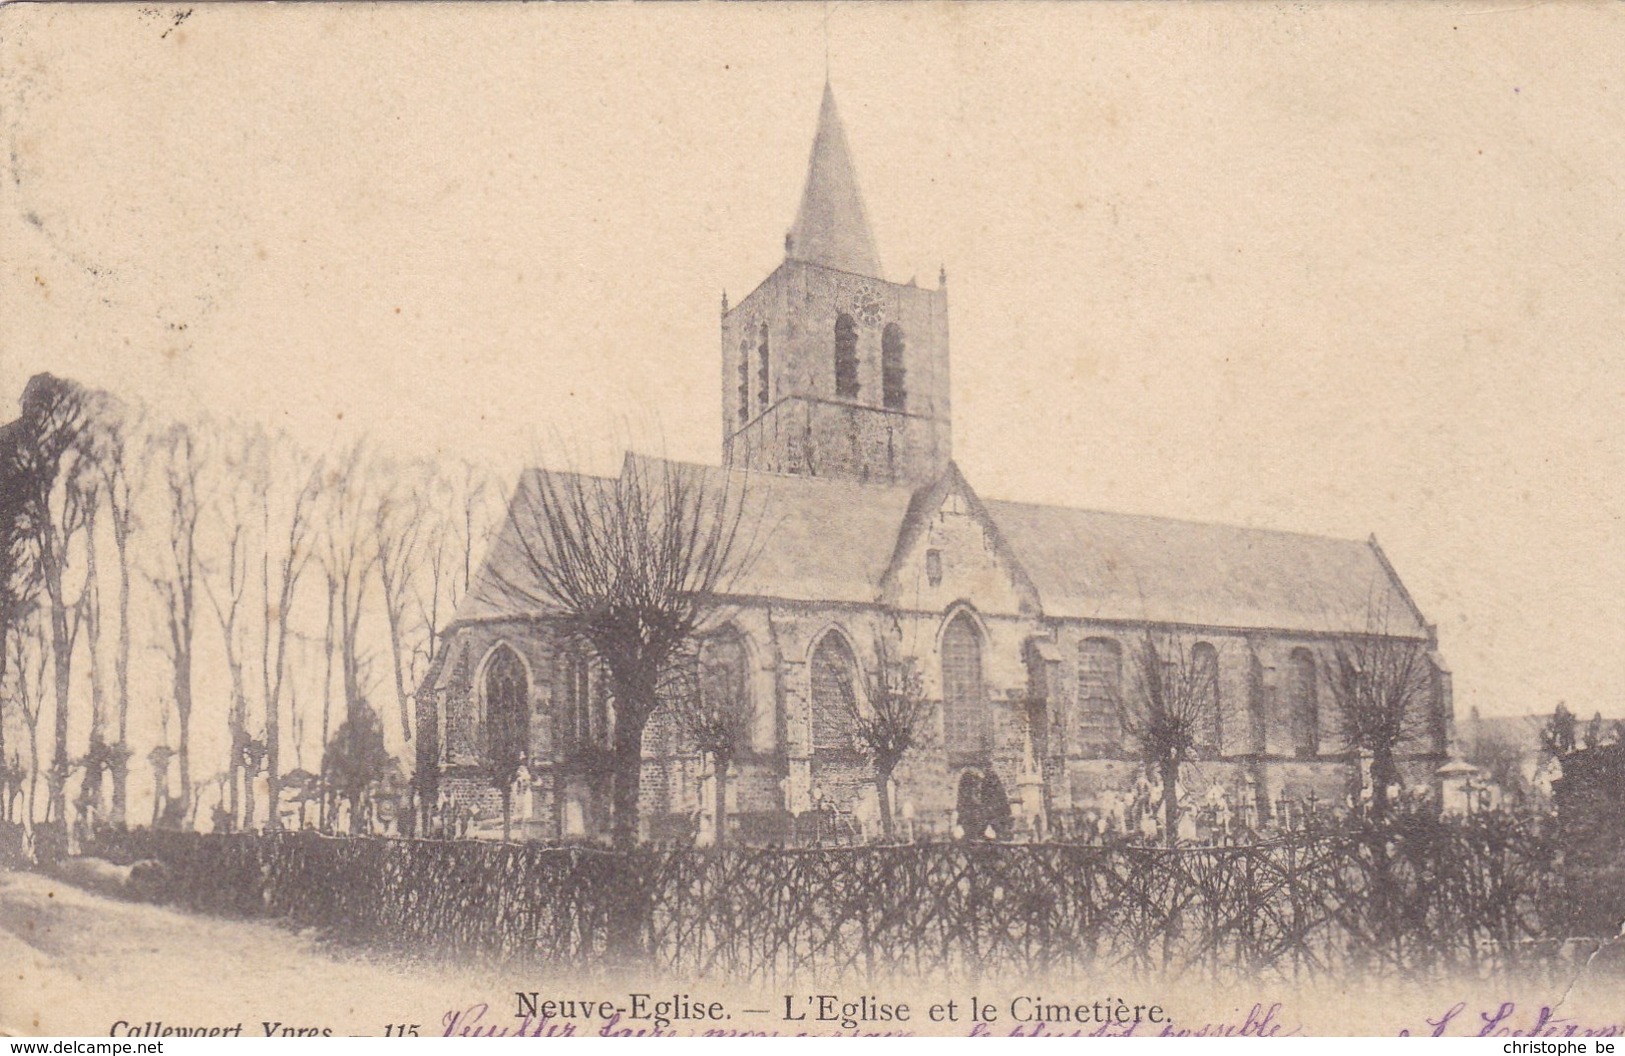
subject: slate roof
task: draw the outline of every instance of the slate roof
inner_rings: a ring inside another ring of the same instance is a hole
[[[1373,543],[1181,520],[990,500],[983,503],[1038,590],[1046,616],[1176,623],[1215,627],[1333,632],[1380,632],[1425,637],[1425,626]]]
[[[1034,588],[1045,616],[1230,628],[1331,633],[1370,631],[1424,637],[1426,626],[1375,544],[1308,535],[988,499],[981,504]],[[754,555],[746,570],[728,586],[728,593],[810,602],[874,603],[908,522],[932,514],[925,497],[935,486],[918,489],[684,464],[684,471],[699,474],[710,493],[742,497],[737,547]],[[499,533],[458,620],[485,619],[540,612],[526,591],[503,590],[501,584],[525,584],[525,559],[509,521]],[[515,500],[522,511],[543,478],[543,470],[526,472]],[[608,488],[606,478],[559,474],[557,479]],[[633,455],[628,462],[654,474],[662,471],[659,460]],[[1372,627],[1371,614],[1378,614],[1383,626]]]
[[[800,600],[873,603],[913,495],[911,488],[867,485],[848,481],[759,473],[682,462],[683,471],[695,473],[709,495],[733,495],[742,503],[736,530],[736,552],[752,555],[742,572],[727,584],[728,593]],[[457,619],[481,619],[536,612],[523,570],[528,558],[510,517],[500,531]],[[546,471],[530,470],[522,477],[519,493],[509,510],[531,511]],[[554,474],[565,489],[582,480],[588,486],[609,487],[605,478],[571,474]],[[658,473],[660,460],[634,455],[629,458]]]

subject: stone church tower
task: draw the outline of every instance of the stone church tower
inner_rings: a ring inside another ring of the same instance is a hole
[[[938,478],[951,459],[946,286],[932,290],[884,280],[834,95],[826,84],[801,205],[786,243],[786,259],[755,290],[731,309],[724,300],[721,324],[724,460],[727,465],[779,473],[920,486]]]

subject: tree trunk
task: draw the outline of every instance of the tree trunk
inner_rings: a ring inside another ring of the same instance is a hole
[[[112,796],[110,822],[117,828],[126,825],[129,750],[128,739],[130,639],[130,570],[127,549],[127,529],[120,520],[129,514],[114,511],[115,542],[117,547],[120,585],[117,647],[115,659],[115,676],[118,716],[118,735],[114,750],[112,768]]]
[[[634,722],[626,719],[626,712],[618,711],[616,717],[613,756],[612,818],[611,833],[613,845],[618,849],[629,850],[635,847],[638,840],[642,754],[642,737],[646,720]]]
[[[189,829],[193,804],[190,762],[190,721],[191,699],[189,674],[184,683],[184,708],[178,695],[177,703],[178,723],[179,728],[178,735],[177,762],[179,773],[180,799],[183,809],[182,819],[183,826]],[[178,694],[182,692],[182,686],[177,686]]]
[[[1372,816],[1379,821],[1386,818],[1389,813],[1388,790],[1393,781],[1395,766],[1391,748],[1383,747],[1373,750],[1371,771],[1372,789]]]
[[[728,752],[713,753],[713,763],[715,771],[714,812],[715,846],[721,847],[726,842],[727,824],[726,796],[728,772],[732,761]]]
[[[80,801],[85,809],[85,829],[89,833],[101,824],[103,812],[103,768],[107,762],[105,673],[101,648],[100,587],[98,575],[97,549],[94,543],[94,520],[86,537],[86,586],[82,602],[84,627],[86,631],[91,689],[91,727],[84,775],[82,779]]]
[[[892,809],[890,785],[895,763],[890,766],[877,766],[876,779],[877,794],[882,823],[882,832],[888,840],[894,836],[894,822]]]
[[[1179,807],[1176,787],[1180,766],[1179,760],[1174,757],[1166,757],[1160,763],[1160,771],[1163,788],[1163,798],[1165,842],[1168,847],[1173,847],[1177,844]]]
[[[70,706],[71,646],[67,620],[67,608],[62,594],[61,569],[57,565],[54,547],[47,545],[42,556],[49,602],[52,641],[55,700],[53,761],[48,778],[48,801],[46,821],[60,824],[66,833],[65,787],[69,769],[68,743]]]
[[[251,764],[243,766],[243,789],[244,801],[241,830],[247,832],[253,831],[256,808],[256,801],[254,789],[254,784],[257,774],[257,767]]]
[[[40,758],[37,729],[37,715],[35,722],[29,726],[30,767],[27,800],[27,822],[31,829],[37,821],[37,783],[40,765]]]
[[[512,789],[511,783],[505,783],[501,790],[503,818],[503,843],[511,842],[511,823]]]
[[[332,698],[332,675],[336,628],[335,623],[335,586],[330,579],[328,587],[327,621],[324,642],[324,675],[321,738],[321,760],[320,769],[323,792],[318,813],[318,828],[324,832],[328,831],[330,822],[329,797],[325,791],[328,778],[327,757],[329,740]]]
[[[280,736],[278,719],[276,713],[278,709],[274,702],[267,709],[266,751],[268,815],[266,827],[268,831],[277,831],[281,829],[280,814]]]

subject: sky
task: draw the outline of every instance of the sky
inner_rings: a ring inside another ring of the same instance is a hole
[[[720,458],[718,311],[724,290],[736,302],[776,266],[798,201],[828,62],[887,279],[948,280],[956,460],[982,495],[1379,540],[1430,621],[1454,672],[1458,713],[1625,712],[1625,438],[1621,434],[1624,298],[1625,10],[1617,5],[917,4],[912,5],[345,5],[9,6],[0,9],[0,408],[12,407],[31,373],[51,370],[186,414],[196,409],[284,426],[316,446],[362,433],[406,454],[477,458],[506,478],[563,444],[604,465],[626,441],[709,463]]]

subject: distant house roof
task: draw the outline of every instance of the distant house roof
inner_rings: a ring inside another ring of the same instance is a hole
[[[1378,632],[1425,637],[1425,624],[1375,544],[1274,531],[1011,502],[985,501],[982,506],[1037,593],[1045,616],[1324,633]],[[726,493],[740,501],[737,549],[751,558],[742,573],[726,587],[728,593],[807,602],[875,603],[909,521],[933,514],[923,497],[931,490],[728,469],[678,463],[712,495]],[[522,477],[507,519],[458,616],[459,621],[546,614],[511,514],[524,518],[544,481],[551,478],[564,487],[611,488],[611,479],[531,470]],[[663,473],[661,461],[631,454],[626,466]]]

